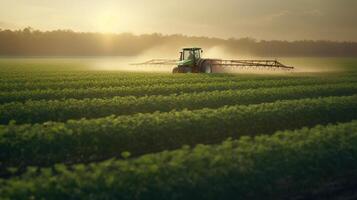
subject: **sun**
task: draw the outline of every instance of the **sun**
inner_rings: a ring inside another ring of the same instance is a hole
[[[95,27],[100,32],[108,33],[112,33],[116,32],[120,30],[120,18],[116,15],[112,13],[105,13],[100,15],[96,18]]]

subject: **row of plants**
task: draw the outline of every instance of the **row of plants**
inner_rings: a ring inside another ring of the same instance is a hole
[[[94,81],[104,81],[108,80],[117,81],[133,81],[147,79],[151,79],[152,81],[167,80],[183,80],[185,79],[190,80],[201,79],[205,80],[211,78],[208,76],[171,76],[167,74],[146,74],[148,75],[140,74],[131,74],[115,72],[106,74],[96,73],[90,73],[81,72],[77,73],[72,73],[68,75],[64,75],[58,72],[57,75],[53,75],[49,76],[45,73],[35,74],[30,74],[27,76],[19,76],[13,77],[15,76],[4,77],[0,82],[5,82],[13,84],[20,84],[41,82],[45,83],[58,82],[69,82],[71,83],[85,81],[89,82]],[[214,76],[210,77],[219,79],[219,76]]]
[[[137,159],[121,160],[112,159],[101,163],[85,165],[81,164],[68,167],[60,163],[51,168],[39,169],[32,167],[27,169],[27,173],[21,176],[6,180],[0,180],[0,194],[2,199],[121,199],[125,200],[166,199],[300,199],[325,199],[320,194],[328,194],[329,199],[339,194],[338,188],[342,186],[345,195],[350,192],[352,196],[355,188],[348,184],[355,183],[357,162],[357,120],[349,123],[316,127],[311,129],[306,128],[294,131],[279,132],[271,136],[243,137],[238,140],[228,140],[219,145],[199,145],[193,148],[185,146],[178,150],[146,155]],[[332,190],[329,185],[335,186]],[[225,134],[224,129],[220,133]]]
[[[227,78],[228,80],[233,79],[250,79],[254,78],[267,79],[273,79],[282,78],[285,76],[249,75],[225,75],[221,74],[207,75],[201,74],[203,75],[170,75],[166,73],[130,73],[110,71],[82,71],[78,72],[74,71],[64,72],[36,72],[10,73],[2,73],[0,68],[0,74],[4,75],[4,78],[0,80],[0,83],[6,83],[4,82],[14,83],[37,82],[50,82],[57,81],[55,82],[70,81],[68,82],[77,81],[106,80],[108,79],[113,80],[126,80],[149,79],[168,79],[175,80],[192,79],[196,79],[207,80],[213,78]]]
[[[324,77],[335,78],[343,76],[344,77],[356,77],[357,74],[353,72],[345,73],[325,73],[309,74],[305,73],[289,74],[216,74],[197,74],[171,75],[167,73],[140,73],[113,71],[35,71],[27,71],[22,72],[18,71],[14,72],[3,72],[0,67],[0,75],[3,77],[0,80],[1,84],[5,83],[20,84],[36,82],[68,82],[91,81],[110,80],[125,81],[145,79],[157,80],[161,79],[166,80],[168,79],[173,80],[198,79],[204,80],[217,79],[223,78],[227,80],[233,80],[242,79],[246,80],[251,79],[273,79],[305,77],[313,76],[319,78]]]
[[[353,81],[357,78],[349,76],[344,77],[336,76],[275,76],[263,75],[252,78],[250,78],[243,76],[238,76],[230,75],[232,76],[214,75],[196,75],[193,74],[189,75],[177,75],[184,78],[175,78],[175,75],[168,75],[164,78],[159,77],[157,78],[151,77],[149,76],[145,78],[138,78],[127,76],[130,78],[115,78],[111,79],[107,78],[84,80],[83,81],[79,75],[77,80],[69,81],[58,81],[54,80],[48,81],[37,81],[15,82],[5,82],[0,84],[0,91],[12,91],[27,90],[60,89],[70,88],[74,89],[78,89],[92,87],[102,88],[105,87],[125,87],[142,86],[166,84],[188,84],[199,83],[222,82],[239,82],[246,81],[250,82],[267,81],[279,81],[290,80],[294,81],[303,80],[325,80],[325,81],[329,80],[344,79]]]
[[[118,156],[123,152],[128,151],[134,156],[170,149],[175,149],[183,145],[193,145],[201,143],[207,144],[218,143],[229,137],[237,138],[246,135],[253,135],[262,133],[271,134],[279,130],[293,129],[320,124],[324,124],[349,121],[357,118],[357,95],[352,96],[281,101],[256,105],[223,107],[216,109],[210,109],[175,111],[163,113],[138,114],[130,116],[109,117],[90,120],[70,120],[65,123],[55,122],[49,122],[42,124],[30,124],[20,125],[12,124],[0,126],[0,167],[3,172],[8,167],[22,167],[31,165],[40,166],[45,166],[57,163],[75,163],[96,161]]]
[[[267,74],[222,74],[204,75],[206,74],[198,75],[192,75],[188,74],[182,75],[170,75],[167,73],[146,73],[134,72],[112,71],[59,71],[10,71],[4,72],[0,67],[0,74],[4,76],[0,81],[0,83],[9,82],[14,83],[33,82],[46,81],[44,82],[60,81],[75,81],[84,80],[88,81],[93,80],[98,80],[115,79],[119,80],[126,79],[124,80],[137,79],[188,79],[206,79],[222,77],[230,79],[274,79],[291,77],[306,76],[311,76],[312,74],[303,73],[281,74],[273,74],[275,75]],[[324,73],[314,74],[314,76],[319,77],[324,76],[333,77],[337,77],[342,75],[345,77],[356,77],[357,74],[351,71],[347,73],[342,72],[338,73]]]
[[[182,78],[174,78],[177,76],[171,75],[167,75],[164,78],[160,77],[150,77],[150,76],[143,78],[141,77],[129,76],[126,78],[119,76],[119,78],[102,78],[98,79],[82,80],[81,76],[78,76],[76,80],[69,81],[65,80],[36,81],[14,82],[8,82],[6,81],[0,84],[0,89],[3,91],[27,90],[40,89],[57,89],[72,88],[79,89],[77,88],[98,87],[105,87],[124,86],[128,87],[149,85],[186,83],[187,84],[209,82],[219,82],[217,81],[225,82],[229,81],[236,82],[251,80],[247,78],[240,78],[236,76],[198,75],[197,76],[191,75],[183,76],[178,74],[178,77],[184,77]],[[297,79],[301,79],[304,77],[281,77],[267,76],[263,76],[260,78],[254,78],[257,80],[262,80]]]
[[[57,89],[44,89],[28,90],[6,91],[0,92],[0,103],[7,103],[15,101],[23,102],[29,100],[45,100],[66,99],[75,98],[73,99],[96,98],[111,98],[117,96],[134,96],[157,95],[166,95],[178,93],[186,93],[218,90],[260,88],[293,86],[296,85],[316,85],[338,83],[355,82],[349,78],[329,79],[313,79],[309,78],[307,79],[270,80],[261,81],[263,80],[234,82],[228,81],[227,82],[221,81],[211,81],[207,83],[203,82],[186,84],[188,83],[170,84],[165,84],[147,85],[128,87],[106,87],[102,88],[98,87],[93,87],[78,89],[73,88]]]
[[[136,97],[132,96],[122,97],[117,97],[106,99],[88,99],[78,100],[74,99],[60,100],[47,100],[19,102],[13,102],[0,105],[0,124],[7,124],[13,120],[18,124],[29,123],[39,123],[49,121],[65,121],[70,119],[91,118],[105,117],[111,115],[128,115],[138,113],[146,113],[158,111],[165,112],[173,110],[211,108],[217,108],[226,105],[238,105],[257,104],[261,103],[287,99],[295,99],[310,98],[332,96],[344,96],[357,94],[357,85],[353,83],[344,83],[342,84],[303,86],[299,86],[272,88],[266,88],[242,90],[234,90],[214,91],[208,92],[175,94],[166,96],[152,96]]]

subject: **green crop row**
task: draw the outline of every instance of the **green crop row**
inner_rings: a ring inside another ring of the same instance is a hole
[[[18,102],[14,102],[0,105],[0,123],[7,124],[13,119],[19,124],[26,123],[39,123],[49,121],[65,121],[70,119],[91,118],[105,117],[111,115],[128,115],[138,113],[145,113],[159,111],[165,112],[173,110],[211,108],[215,108],[227,105],[243,105],[277,101],[277,100],[310,98],[332,96],[344,96],[357,94],[357,85],[353,83],[345,83],[341,84],[308,86],[301,86],[260,89],[240,90],[213,91],[211,92],[192,93],[177,95],[162,96],[128,97],[117,97],[109,99],[90,99],[78,100],[72,99],[60,101],[61,100],[41,101],[28,101],[24,103]]]
[[[262,78],[263,79],[282,78],[298,76],[310,76],[313,74],[303,73],[280,74],[278,73],[273,75],[269,74],[219,74],[207,75],[203,74],[198,76],[199,75],[191,75],[187,74],[183,75],[171,75],[167,73],[145,73],[135,72],[109,71],[14,71],[4,72],[0,66],[0,75],[3,77],[0,79],[0,83],[5,83],[7,82],[12,83],[35,82],[45,82],[78,81],[82,81],[115,79],[119,80],[150,79],[176,79],[174,80],[183,79],[209,79],[213,77],[215,78],[240,79],[258,79]],[[336,77],[340,76],[347,77],[356,77],[357,73],[351,72],[345,73],[346,72],[335,73],[315,73],[314,76],[321,76]]]
[[[79,72],[42,72],[32,73],[28,72],[20,74],[3,73],[2,74],[0,70],[0,74],[4,76],[0,81],[0,83],[8,83],[23,84],[27,82],[61,82],[65,81],[68,82],[91,81],[95,80],[98,81],[114,80],[121,81],[133,81],[142,79],[161,80],[192,80],[199,79],[203,81],[214,79],[223,79],[230,80],[241,79],[245,79],[245,80],[254,78],[261,79],[275,79],[284,78],[287,76],[277,75],[273,76],[265,75],[223,75],[219,74],[209,75],[201,74],[203,75],[171,75],[166,73],[162,74],[158,73],[136,73],[112,72],[104,72],[100,71],[92,72],[87,72],[83,71]]]
[[[199,143],[217,143],[228,137],[238,137],[243,135],[264,133],[266,134],[273,133],[278,130],[292,129],[319,124],[350,121],[357,118],[357,95],[345,97],[333,97],[284,101],[256,105],[224,107],[217,109],[206,109],[191,111],[185,110],[180,112],[174,111],[166,113],[138,114],[130,116],[111,117],[89,120],[71,120],[65,123],[52,122],[30,125],[14,125],[0,126],[0,157],[2,169],[10,166],[49,165],[60,162],[68,163],[85,162],[101,160],[120,155],[124,151],[129,151],[135,156],[147,153],[177,148],[184,144],[193,145]]]
[[[184,78],[176,78],[172,75],[167,75],[163,78],[157,77],[157,78],[149,76],[147,77],[135,77],[130,76],[127,78],[118,76],[118,78],[113,78],[82,80],[79,74],[77,80],[68,81],[64,80],[39,81],[11,82],[4,82],[0,84],[0,91],[12,91],[21,90],[28,89],[26,90],[41,89],[57,89],[72,88],[76,89],[80,88],[97,87],[103,87],[124,86],[128,87],[137,86],[151,85],[164,84],[177,84],[182,83],[190,84],[194,83],[213,82],[224,82],[228,81],[237,82],[246,81],[250,79],[246,77],[234,76],[226,76],[211,75],[213,76],[205,75],[189,75],[185,77],[177,75]],[[263,76],[261,77],[256,77],[255,80],[268,80],[301,79],[305,77],[290,77],[268,76]]]
[[[165,74],[153,74],[141,75],[121,73],[97,74],[88,74],[84,72],[79,73],[75,73],[72,75],[64,75],[58,74],[55,76],[46,77],[48,76],[45,74],[34,74],[22,77],[5,77],[0,80],[0,83],[10,83],[15,85],[22,84],[28,84],[42,82],[42,83],[65,82],[73,83],[86,81],[87,82],[91,82],[96,81],[94,82],[107,81],[109,80],[114,81],[120,81],[124,82],[133,81],[133,82],[138,81],[149,79],[156,82],[163,81],[167,81],[172,80],[170,81],[189,80],[198,80],[196,79],[206,80],[211,78],[214,79],[223,79],[223,77],[215,76],[209,77],[211,76],[177,76]],[[226,78],[230,79],[237,79],[232,76]]]
[[[54,89],[38,90],[30,90],[6,91],[0,92],[0,103],[6,103],[15,101],[19,101],[21,102],[29,100],[44,100],[67,99],[72,98],[76,99],[95,98],[109,98],[117,96],[134,96],[157,95],[165,95],[179,93],[184,93],[208,91],[235,89],[242,89],[276,87],[281,87],[299,85],[313,85],[322,84],[343,83],[347,82],[352,83],[355,81],[348,78],[330,79],[314,79],[308,78],[306,79],[268,80],[242,81],[233,82],[229,81],[225,82],[219,81],[220,82],[196,83],[191,83],[188,87],[188,83],[159,85],[148,85],[132,87],[117,87],[97,88],[99,87],[80,89],[62,89],[58,90]]]
[[[228,140],[219,145],[199,145],[192,149],[187,147],[174,151],[170,151],[144,156],[137,159],[123,160],[110,160],[96,164],[86,165],[77,165],[69,168],[63,165],[57,165],[51,169],[43,169],[29,168],[26,174],[20,177],[0,181],[0,194],[3,199],[118,199],[126,200],[163,199],[292,199],[309,194],[310,199],[316,199],[319,195],[313,196],[314,192],[319,189],[321,194],[327,194],[331,197],[339,192],[325,186],[332,182],[336,186],[342,183],[345,193],[355,191],[351,185],[344,185],[354,181],[356,177],[357,159],[357,121],[336,125],[320,126],[310,129],[280,132],[270,136],[244,137],[239,140]]]
[[[308,79],[313,80],[333,80],[340,79],[342,77],[331,76],[333,77],[313,76],[288,76],[284,77],[278,76],[260,76],[250,79],[246,77],[236,76],[203,75],[189,75],[186,77],[180,79],[176,78],[175,79],[173,75],[169,75],[165,78],[152,78],[154,77],[140,78],[106,79],[80,80],[82,79],[78,75],[78,80],[74,81],[34,81],[19,83],[9,83],[5,82],[0,84],[0,91],[14,91],[25,90],[48,89],[62,89],[69,88],[76,89],[92,87],[97,87],[101,88],[106,87],[124,87],[142,86],[149,85],[172,84],[187,84],[187,85],[195,83],[223,82],[236,82],[249,81],[253,82],[262,81],[274,81],[295,80],[295,81]],[[352,80],[356,80],[356,78],[352,77],[343,78],[341,79]]]

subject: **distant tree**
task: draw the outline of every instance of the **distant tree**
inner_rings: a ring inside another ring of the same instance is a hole
[[[39,31],[29,27],[19,30],[4,30],[0,28],[0,56],[102,56],[106,55],[115,56],[133,56],[141,53],[156,46],[164,47],[169,50],[175,52],[180,48],[186,46],[199,46],[205,48],[209,48],[217,46],[224,47],[228,51],[234,54],[246,54],[260,56],[271,56],[275,57],[280,56],[357,56],[357,42],[310,41],[312,40],[290,41],[280,41],[276,40],[270,41],[263,40],[259,41],[250,37],[236,39],[236,38],[223,39],[206,37],[188,36],[180,34],[168,35],[164,35],[159,33],[136,35],[131,33],[111,34],[93,33],[75,32],[71,30]]]

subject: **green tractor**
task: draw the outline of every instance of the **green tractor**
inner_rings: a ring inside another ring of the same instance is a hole
[[[224,72],[224,73],[232,71],[234,72],[238,70],[270,70],[275,71],[277,70],[290,71],[294,70],[294,67],[288,66],[285,65],[276,60],[232,60],[216,59],[212,59],[202,58],[202,54],[203,52],[201,48],[184,48],[180,53],[180,60],[164,59],[154,59],[141,63],[131,64],[137,66],[147,66],[151,67],[154,66],[175,67],[172,71],[174,73],[220,73]]]
[[[201,58],[203,52],[201,48],[183,48],[183,49],[180,53],[180,59],[177,66],[173,69],[173,73],[213,73],[213,66],[214,60],[206,59]]]

